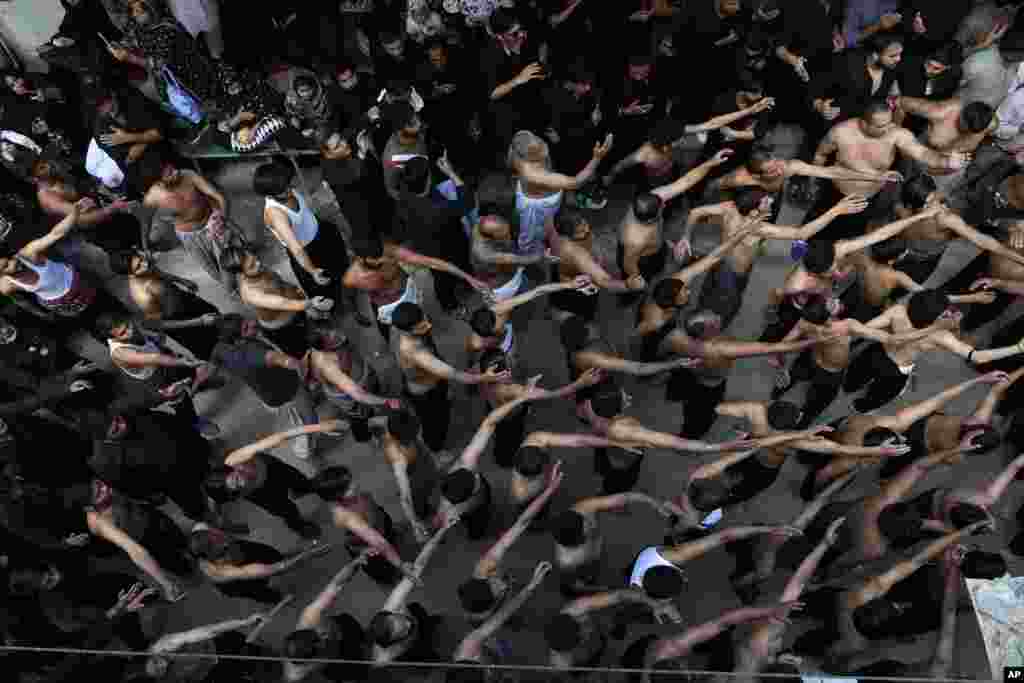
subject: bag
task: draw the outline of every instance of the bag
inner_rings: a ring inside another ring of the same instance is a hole
[[[166,93],[170,106],[177,115],[193,124],[199,124],[204,118],[200,102],[178,82],[168,67],[164,67],[162,73],[165,83]]]

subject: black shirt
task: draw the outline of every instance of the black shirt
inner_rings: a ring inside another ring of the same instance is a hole
[[[874,97],[885,97],[889,95],[893,84],[899,82],[900,72],[896,69],[883,69],[879,88],[872,94],[873,82],[867,70],[869,54],[865,49],[845,50],[834,57],[830,69],[819,77],[812,77],[810,85],[810,94],[813,99],[834,99],[833,106],[840,108],[840,114],[832,125],[861,115],[870,100]]]
[[[379,162],[373,158],[362,160],[354,157],[346,160],[332,159],[322,159],[321,166],[324,178],[337,198],[343,214],[352,228],[354,235],[362,235],[379,234],[381,226],[391,226],[394,214],[394,202],[385,190],[382,172]]]
[[[479,92],[473,93],[473,82],[470,74],[460,66],[466,57],[456,54],[450,49],[447,64],[441,69],[427,59],[417,66],[415,82],[417,90],[425,102],[425,112],[432,123],[439,121],[445,124],[444,118],[452,116],[467,120],[476,109],[476,105],[480,103]]]
[[[132,145],[128,144],[113,146],[101,142],[101,136],[109,134],[113,127],[121,128],[129,132],[137,133],[153,129],[161,129],[160,121],[150,105],[142,96],[123,89],[116,93],[117,103],[117,111],[113,117],[106,115],[98,115],[93,126],[93,136],[97,145],[111,157],[120,167],[124,168]]]
[[[833,52],[832,35],[841,22],[841,3],[837,0],[831,0],[828,5],[820,0],[790,0],[786,3],[780,4],[781,11],[781,24],[778,44],[785,47],[793,54],[811,59],[827,59]]]
[[[545,91],[543,97],[544,106],[550,116],[549,126],[553,128],[563,137],[572,137],[589,134],[589,130],[592,126],[591,117],[598,100],[592,91],[579,99],[561,83],[552,83]]]
[[[972,4],[972,0],[943,0],[939,2],[932,0],[904,0],[903,23],[906,30],[910,32],[914,17],[917,13],[921,14],[926,30],[919,38],[931,45],[941,45],[951,40],[958,29],[960,23],[969,13]]]
[[[351,90],[346,90],[334,83],[327,88],[327,96],[333,112],[338,129],[342,130],[350,126],[361,128],[367,113],[376,103],[379,92],[373,79],[365,74],[359,74],[357,83]]]
[[[301,382],[297,373],[288,369],[267,365],[266,355],[272,348],[255,339],[245,339],[232,344],[219,343],[215,348],[210,360],[245,382],[267,406],[274,408],[279,407],[294,399],[300,387]]]
[[[735,16],[723,17],[718,14],[716,0],[689,0],[676,19],[682,27],[675,37],[674,44],[681,56],[685,54],[698,61],[691,64],[691,68],[713,67],[712,58],[723,49],[730,49],[740,43],[743,35],[750,25],[750,11],[743,7]],[[718,68],[728,67],[719,63]]]
[[[493,37],[479,55],[483,89],[481,93],[483,100],[489,100],[491,94],[496,87],[514,79],[529,65],[539,61],[538,46],[528,36],[527,40],[522,46],[519,53],[507,54],[502,46]],[[501,99],[491,102],[492,106],[526,109],[535,106],[542,94],[544,87],[544,79],[534,79],[528,83],[518,86]]]
[[[952,98],[958,88],[962,73],[960,65],[953,66],[934,79],[927,78],[924,68],[927,58],[922,55],[905,56],[898,67],[901,95],[938,101]],[[931,93],[926,92],[929,81],[931,85]]]

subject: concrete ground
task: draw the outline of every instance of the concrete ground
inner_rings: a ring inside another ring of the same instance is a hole
[[[508,475],[484,457],[484,472],[494,487],[496,512],[490,538],[473,544],[457,529],[430,563],[423,587],[411,597],[444,618],[441,652],[450,654],[469,627],[460,617],[454,588],[467,576],[478,557],[513,520],[515,513],[507,503]],[[245,387],[235,383],[199,400],[200,413],[219,422],[225,433],[218,445],[227,451],[287,426],[282,418],[267,413]],[[606,538],[604,581],[621,586],[623,571],[642,548],[663,542],[663,522],[651,509],[639,508],[626,515],[607,514],[600,522]],[[690,587],[681,602],[685,624],[698,624],[740,604],[727,582],[734,561],[721,549],[687,566]],[[262,201],[250,191],[254,162],[208,168],[208,175],[230,196],[232,218],[267,249],[266,261],[290,277],[287,258],[261,225]],[[358,473],[359,487],[372,493],[397,522],[403,520],[392,473],[372,444],[357,444],[349,439],[329,439],[321,442],[320,463],[346,464]],[[569,381],[555,323],[534,307],[518,321],[523,376],[543,374],[543,386],[558,387]],[[228,598],[193,579],[186,601],[153,609],[153,627],[163,633],[250,614],[258,605]],[[263,639],[274,646],[294,625],[299,612],[349,558],[339,546],[276,580],[297,599],[269,627]],[[757,262],[741,313],[729,333],[742,340],[758,337],[769,289],[778,285],[791,265],[788,243],[774,242]],[[775,485],[741,510],[728,510],[720,526],[787,523],[801,508],[796,492],[805,470],[794,461],[787,465]],[[514,663],[546,664],[546,651],[538,631],[563,603],[552,576],[524,609],[520,627],[505,629],[500,636],[512,644]],[[972,375],[970,369],[953,355],[936,353],[921,358],[911,392],[887,410],[927,397]],[[677,495],[692,456],[650,451],[637,489],[661,498]],[[664,403],[660,386],[630,380],[626,382],[634,401],[629,412],[651,427],[675,433],[680,427],[680,406]],[[968,605],[959,616],[954,676],[988,680],[989,670],[978,627]],[[561,450],[567,477],[553,504],[557,510],[600,490],[587,450]],[[230,518],[245,521],[254,529],[252,537],[288,553],[303,543],[280,523],[246,502],[231,505]],[[728,399],[768,399],[775,372],[763,358],[740,362],[729,382]],[[448,447],[455,451],[465,446],[485,414],[484,402],[463,387],[457,387]],[[520,583],[527,581],[536,562],[553,559],[551,538],[546,534],[526,534],[507,556],[506,567]],[[348,586],[336,605],[366,625],[388,595],[362,574]],[[375,328],[363,329],[345,319],[343,326],[397,396],[398,386],[394,363]],[[456,366],[465,367],[463,340],[469,329],[465,323],[442,317],[431,295],[427,305],[442,355]],[[629,188],[619,188],[606,209],[590,214],[605,262],[613,264],[618,222],[624,214]],[[226,311],[239,308],[176,248],[160,255],[160,267],[200,282],[202,295]],[[600,327],[617,349],[626,354],[634,310],[620,307],[611,295],[602,295]],[[982,481],[1001,468],[1009,455],[1005,450],[969,460],[954,472],[942,471],[921,484],[921,490],[953,476],[960,480]],[[540,405],[530,419],[529,430],[580,431],[571,400]],[[911,662],[930,657],[936,636],[931,634],[891,646],[887,656]],[[338,208],[312,168],[304,176],[322,216],[338,219]],[[932,282],[942,282],[974,255],[972,247],[954,244]],[[331,527],[326,508],[317,498],[300,500],[304,513],[325,527],[325,542],[337,541],[342,534]],[[1015,487],[998,507],[1005,520],[996,537],[1007,542],[1015,530],[1014,513],[1021,500]],[[624,641],[612,641],[602,663],[615,667],[623,648],[644,631],[635,631]],[[983,396],[980,387],[947,408],[949,414],[965,414]],[[772,134],[783,155],[796,149],[795,131],[780,128]],[[487,177],[481,193],[507,194],[512,186],[508,177]],[[721,418],[707,438],[712,441],[724,440],[740,425]],[[405,524],[399,552],[410,561],[418,551]],[[842,395],[822,420],[847,414],[850,398]],[[798,225],[800,212],[786,205],[779,222]],[[698,251],[710,251],[715,235],[698,231]],[[860,496],[873,485],[868,477],[845,495]],[[668,229],[670,239],[679,235],[685,212]],[[1021,561],[1006,556],[1018,574]],[[625,675],[608,675],[607,681],[625,681]],[[996,546],[992,538],[982,537],[980,544]],[[548,679],[536,673],[524,675],[526,679]],[[795,636],[801,629],[799,622],[789,632]],[[112,286],[123,290],[123,283],[113,279]]]

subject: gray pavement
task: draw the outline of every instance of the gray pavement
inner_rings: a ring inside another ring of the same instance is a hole
[[[444,617],[442,653],[450,653],[469,627],[460,617],[454,588],[467,576],[478,557],[515,517],[507,501],[508,476],[484,457],[484,471],[494,487],[496,511],[490,539],[469,543],[458,529],[430,563],[423,587],[411,598]],[[218,445],[227,451],[287,426],[284,418],[265,411],[246,387],[233,383],[199,401],[200,412],[220,423],[225,435]],[[317,458],[321,464],[346,464],[357,472],[359,487],[372,493],[397,522],[403,519],[390,467],[373,445],[335,438],[322,440]],[[734,562],[726,552],[718,550],[687,567],[690,583],[681,607],[687,624],[698,624],[740,604],[727,582]],[[621,585],[623,570],[643,547],[662,542],[663,523],[652,510],[638,509],[626,515],[606,515],[601,522],[606,538],[605,581]],[[291,278],[288,262],[277,243],[268,239],[261,220],[262,201],[251,193],[252,162],[210,168],[208,175],[229,194],[232,218],[266,249],[266,261]],[[543,374],[542,385],[555,388],[569,381],[555,324],[537,306],[518,323],[524,375]],[[178,630],[251,613],[258,605],[227,598],[195,580],[185,602],[152,610],[153,629]],[[264,634],[265,642],[276,645],[294,625],[300,611],[349,557],[340,547],[277,579],[280,586],[296,595],[296,601],[277,618]],[[791,264],[788,243],[771,243],[754,270],[742,312],[728,333],[744,340],[758,337],[769,289],[779,284]],[[788,464],[775,485],[741,510],[728,510],[721,526],[788,522],[800,508],[796,492],[805,471],[795,461]],[[512,644],[514,662],[545,665],[546,651],[537,631],[562,603],[553,576],[523,610],[527,628],[507,629],[500,635]],[[964,363],[950,355],[932,354],[921,359],[911,392],[886,410],[926,397],[972,375]],[[634,401],[630,413],[649,426],[675,433],[680,428],[680,407],[664,403],[660,386],[628,381]],[[959,618],[954,676],[987,680],[988,667],[978,628],[968,605]],[[563,450],[556,455],[564,460],[567,478],[554,503],[557,510],[600,490],[587,450]],[[650,452],[637,489],[661,497],[676,495],[684,477],[683,456],[668,452]],[[302,542],[280,523],[246,502],[230,505],[230,518],[245,521],[254,529],[252,538],[290,552]],[[739,362],[729,382],[728,399],[768,399],[774,371],[763,358]],[[455,451],[465,446],[486,412],[481,398],[457,386],[448,447]],[[606,210],[591,213],[600,253],[613,265],[618,222],[625,211],[629,188],[617,188]],[[527,534],[507,556],[507,567],[520,582],[527,580],[536,562],[552,559],[552,540],[546,534]],[[365,625],[387,596],[365,576],[357,577],[338,600],[337,610],[349,612]],[[226,311],[240,308],[184,257],[179,248],[161,254],[160,267],[200,282],[201,294]],[[346,320],[342,325],[397,393],[394,363],[375,328],[363,329]],[[444,358],[464,368],[463,338],[470,331],[465,323],[441,317],[432,296],[427,307],[434,314],[435,336]],[[602,295],[600,327],[617,348],[626,353],[634,311],[619,307],[610,295]],[[921,490],[953,475],[960,481],[982,481],[1000,468],[1009,455],[1005,449],[932,476],[919,486]],[[540,405],[529,421],[529,430],[580,431],[571,400]],[[930,657],[936,635],[893,644],[888,656],[908,661]],[[305,176],[321,215],[340,221],[334,200],[319,182],[318,171],[310,169]],[[1019,488],[1011,490],[1000,505],[999,539],[1008,540],[1015,530],[1014,513],[1020,502]],[[972,247],[953,245],[932,282],[943,281],[974,255]],[[326,528],[325,541],[340,540],[319,500],[309,497],[299,501],[303,512]],[[511,179],[496,175],[485,180],[482,195],[510,193]],[[946,412],[963,415],[983,394],[978,388],[952,404]],[[795,151],[794,130],[776,130],[772,137],[781,150]],[[612,641],[603,663],[615,665],[625,646],[637,636],[632,632],[625,642]],[[722,418],[707,439],[717,441],[726,438],[737,426]],[[405,524],[399,552],[411,560],[418,551]],[[850,399],[842,395],[824,419],[845,415]],[[780,223],[798,224],[801,213],[786,205]],[[710,251],[713,235],[699,231],[698,250]],[[860,496],[873,484],[865,480],[845,495]],[[669,229],[671,238],[679,234],[684,212]],[[1018,574],[1022,562],[1006,556]],[[123,282],[112,280],[112,288],[123,293]]]

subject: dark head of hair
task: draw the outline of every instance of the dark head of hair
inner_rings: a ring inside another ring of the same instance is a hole
[[[861,634],[868,638],[881,637],[886,633],[886,626],[891,623],[900,613],[891,601],[885,598],[876,598],[855,609],[852,615],[853,624]]]
[[[296,91],[301,88],[317,89],[319,84],[313,76],[306,74],[300,74],[293,79],[293,87]]]
[[[1008,570],[1005,559],[998,553],[986,552],[978,550],[971,550],[965,554],[960,564],[960,570],[965,578],[980,579],[996,579],[1005,575]]]
[[[912,294],[906,306],[909,321],[914,327],[920,329],[930,326],[949,308],[949,299],[947,295],[936,289],[928,289]]]
[[[37,595],[41,591],[42,583],[48,568],[45,564],[37,561],[27,562],[21,562],[9,568],[7,586],[10,595],[20,597],[29,597]]]
[[[322,499],[328,500],[340,497],[352,487],[353,477],[351,470],[345,466],[338,465],[326,468],[317,474],[311,481],[311,487],[314,493]]]
[[[229,344],[235,342],[243,336],[242,330],[243,330],[244,319],[241,315],[230,313],[219,317],[215,324],[219,341]]]
[[[873,260],[880,263],[885,264],[893,262],[900,258],[908,249],[907,241],[900,237],[893,237],[871,246],[870,253]]]
[[[579,226],[587,222],[587,220],[580,212],[570,209],[561,209],[558,214],[555,221],[555,228],[559,235],[563,237],[572,238]]]
[[[576,547],[582,545],[586,539],[584,531],[584,517],[575,510],[566,510],[556,516],[552,521],[551,528],[552,534],[558,544],[564,547]]]
[[[813,240],[809,242],[805,255],[802,260],[802,264],[807,271],[814,274],[822,274],[826,273],[833,267],[835,260],[835,247],[833,242],[818,240]]]
[[[392,313],[392,324],[401,331],[409,332],[425,318],[424,314],[419,305],[409,302],[403,302],[398,305]]]
[[[490,368],[495,367],[500,371],[508,370],[509,366],[508,359],[505,353],[500,349],[488,349],[481,354],[478,365],[481,371],[485,372]]]
[[[476,487],[476,475],[470,470],[463,468],[458,468],[445,476],[442,481],[440,487],[442,496],[452,504],[457,505],[469,500],[472,496]]]
[[[866,120],[877,114],[884,113],[891,113],[892,111],[887,98],[883,96],[874,96],[867,103],[861,116],[862,119]]]
[[[560,330],[560,336],[561,342],[566,351],[573,353],[583,348],[587,343],[589,336],[589,331],[584,320],[577,316],[571,316],[561,323]]]
[[[228,475],[232,472],[232,468],[221,465],[211,469],[204,481],[203,488],[214,501],[222,503],[239,497],[240,492],[228,490],[227,481]]]
[[[642,586],[647,595],[657,600],[672,598],[681,594],[685,584],[681,571],[677,568],[665,565],[658,565],[647,570],[642,577]]]
[[[617,389],[609,391],[603,391],[594,396],[591,400],[591,406],[595,414],[602,418],[611,419],[619,415],[623,408],[622,393]]]
[[[764,83],[758,76],[750,71],[745,69],[739,73],[738,84],[737,88],[739,92],[754,94],[764,94]]]
[[[936,48],[928,55],[927,60],[934,61],[948,67],[954,67],[960,65],[963,60],[963,48],[957,41],[951,41]]]
[[[122,313],[105,313],[97,317],[94,325],[96,332],[107,337],[111,337],[114,328],[124,325],[131,324],[132,319],[128,314]]]
[[[354,237],[351,244],[354,254],[360,258],[381,258],[384,253],[383,243],[379,236],[370,234],[364,234]]]
[[[514,10],[500,6],[490,17],[489,22],[491,30],[494,34],[499,35],[507,32],[517,25],[523,25],[518,15]]]
[[[796,429],[800,416],[800,409],[794,404],[788,401],[776,400],[771,403],[766,410],[768,423],[773,429],[781,431],[788,431]]]
[[[596,82],[597,78],[595,73],[589,69],[585,63],[581,59],[577,59],[567,66],[565,70],[565,81],[571,83],[588,83],[592,84]]]
[[[965,132],[973,134],[981,133],[991,124],[994,113],[993,107],[985,102],[976,101],[965,106],[962,110],[960,116],[960,122]]]
[[[902,203],[908,208],[916,211],[924,207],[930,194],[936,191],[937,188],[935,180],[927,174],[921,173],[911,178],[902,185],[901,196]]]
[[[289,659],[310,659],[315,658],[320,654],[322,640],[316,630],[309,628],[303,628],[291,632],[285,637],[283,645],[283,652],[285,657]]]
[[[392,130],[398,130],[410,126],[417,117],[416,112],[409,102],[401,100],[388,103],[382,107],[383,118]]]
[[[123,276],[130,276],[132,273],[132,260],[136,255],[136,251],[129,249],[126,249],[109,252],[109,262],[111,271],[116,275]]]
[[[665,147],[669,146],[684,135],[685,131],[681,124],[674,120],[670,119],[664,119],[655,124],[648,136],[649,142],[656,147]]]
[[[863,437],[862,446],[871,448],[880,446],[888,441],[900,439],[899,434],[887,428],[879,427],[874,427],[866,432]]]
[[[674,278],[667,278],[660,281],[653,287],[651,297],[655,304],[662,308],[672,308],[676,307],[676,300],[684,286],[682,282]]]
[[[240,247],[230,246],[222,251],[220,262],[223,269],[228,272],[236,275],[242,272],[242,265],[246,251]]]
[[[582,635],[580,627],[576,619],[567,614],[561,613],[551,619],[545,627],[545,639],[549,647],[556,652],[570,652],[580,644]]]
[[[878,517],[878,527],[885,537],[895,542],[912,544],[919,539],[925,521],[906,503],[897,503],[884,508]]]
[[[482,337],[494,337],[497,333],[495,329],[497,324],[497,316],[490,308],[482,307],[473,312],[470,318],[470,327],[476,334]]]
[[[215,533],[208,529],[203,529],[192,532],[189,537],[189,550],[192,555],[196,557],[208,560],[217,560],[222,558],[227,555],[230,548],[231,543],[223,540],[219,534]]]
[[[751,148],[747,161],[747,166],[753,173],[760,173],[764,164],[776,160],[777,155],[773,149],[766,144],[760,143],[755,143]]]
[[[719,508],[729,495],[730,489],[724,482],[717,478],[703,478],[694,480],[689,484],[687,495],[690,501],[699,512],[709,512]]]
[[[811,324],[822,325],[830,320],[831,314],[826,303],[823,299],[815,297],[803,307],[800,312],[802,318]]]
[[[535,446],[522,446],[519,450],[517,456],[517,461],[515,466],[516,472],[525,477],[536,477],[542,474],[545,468],[550,462],[550,455],[546,450]]]
[[[650,66],[654,64],[654,57],[648,52],[642,51],[638,51],[628,57],[627,65],[631,67],[635,67]]]
[[[396,624],[397,618],[396,614],[381,611],[374,615],[369,625],[368,632],[373,642],[382,647],[387,647],[401,640],[402,636],[398,630],[400,627]]]
[[[698,340],[703,340],[713,335],[716,330],[721,332],[721,318],[717,314],[710,311],[705,310],[696,312],[685,319],[684,326],[686,334]]]
[[[387,429],[389,434],[403,444],[409,444],[415,442],[420,433],[421,425],[419,418],[413,412],[404,410],[396,410],[389,413],[387,421]]]
[[[289,163],[275,159],[270,162],[259,166],[254,173],[253,182],[254,192],[264,196],[279,196],[287,192],[296,175],[294,169]]]
[[[980,455],[989,453],[999,447],[1002,443],[1002,436],[999,431],[990,425],[964,425],[961,429],[961,438],[965,437],[969,434],[973,433],[974,435],[971,440],[971,445],[977,448],[969,452],[972,455]]]
[[[949,514],[950,520],[955,528],[962,529],[975,523],[987,520],[989,517],[985,510],[981,507],[973,504],[960,502],[953,506],[950,510]]]
[[[639,221],[647,223],[655,221],[660,214],[662,207],[662,200],[655,194],[648,192],[637,194],[632,203],[632,208],[635,218]]]
[[[763,189],[754,187],[743,187],[736,191],[734,200],[737,210],[743,215],[747,215],[758,208],[763,200],[770,194]]]
[[[412,194],[423,194],[426,189],[430,175],[430,166],[429,161],[424,157],[418,156],[411,159],[407,162],[402,170],[401,178],[404,190]]]
[[[874,54],[880,54],[893,45],[903,43],[903,37],[900,33],[893,31],[880,31],[865,38],[862,43],[864,47]]]
[[[497,598],[493,592],[489,581],[477,578],[471,578],[458,586],[457,593],[462,607],[468,612],[478,614],[485,613],[495,605]]]

